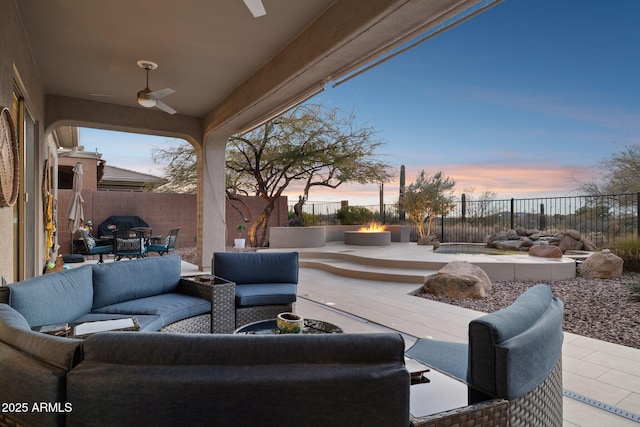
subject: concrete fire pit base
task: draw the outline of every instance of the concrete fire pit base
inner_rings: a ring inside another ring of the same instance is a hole
[[[349,245],[364,246],[386,246],[391,244],[391,231],[370,232],[350,231],[344,231],[344,243]]]

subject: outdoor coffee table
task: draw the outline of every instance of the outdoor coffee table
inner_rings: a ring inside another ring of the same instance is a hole
[[[239,328],[233,333],[238,334],[261,334],[265,335],[276,334],[280,334],[280,333],[276,325],[275,319],[271,320],[266,320],[250,323]],[[316,334],[339,333],[343,332],[341,328],[328,322],[312,319],[304,319],[304,326],[302,332],[304,334]]]

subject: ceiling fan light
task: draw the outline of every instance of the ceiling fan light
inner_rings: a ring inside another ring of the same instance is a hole
[[[157,103],[158,102],[154,99],[150,98],[144,98],[138,97],[138,103],[142,106],[148,108],[155,107]]]

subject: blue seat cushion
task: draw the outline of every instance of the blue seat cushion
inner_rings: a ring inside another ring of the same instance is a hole
[[[164,252],[171,252],[175,250],[173,248],[169,248],[165,245],[159,244],[152,244],[147,246],[147,251]]]
[[[296,301],[297,285],[289,283],[261,283],[259,284],[246,284],[236,285],[235,296],[235,304],[239,307],[243,307],[265,305],[283,305],[292,303]]]
[[[68,270],[47,274],[13,284],[9,284],[10,294],[10,305],[23,316],[31,326],[64,323],[69,322],[91,311],[94,293],[92,285],[92,266],[88,265]]]
[[[407,355],[432,367],[456,377],[463,381],[466,381],[468,364],[468,345],[464,343],[449,342],[430,339],[418,339],[414,345],[406,351]]]
[[[140,330],[145,331],[156,331],[164,326],[162,318],[160,316],[152,315],[130,314],[97,313],[89,313],[75,320],[74,323],[78,323],[125,318],[135,317],[140,325]]]
[[[179,255],[157,257],[104,264],[93,264],[93,310],[86,311],[94,311],[98,308],[123,302],[176,291],[180,281],[181,262]]]
[[[95,246],[87,253],[92,255],[95,254],[107,254],[112,252],[114,248],[111,245],[107,246]]]
[[[132,300],[95,309],[93,313],[123,314],[135,317],[139,315],[150,315],[159,316],[163,322],[162,326],[194,316],[211,312],[211,302],[204,299],[187,295],[176,293],[158,295]]]

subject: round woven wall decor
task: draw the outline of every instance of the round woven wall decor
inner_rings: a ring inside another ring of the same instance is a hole
[[[19,168],[18,145],[10,110],[3,106],[0,113],[0,207],[5,207],[14,205],[17,200],[19,188]]]

